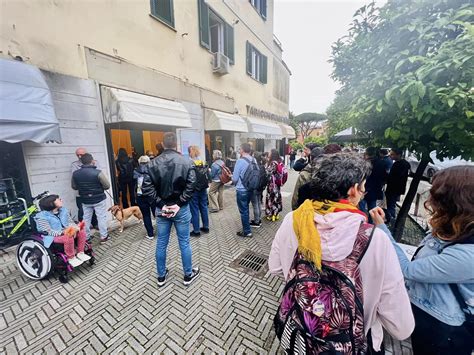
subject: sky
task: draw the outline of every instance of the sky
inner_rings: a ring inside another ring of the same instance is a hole
[[[289,67],[292,73],[290,84],[290,110],[295,114],[306,112],[315,112],[324,113],[334,98],[338,85],[330,77],[332,66],[328,61],[331,54],[331,45],[340,38],[347,34],[352,17],[356,10],[369,2],[369,0],[275,0],[274,13],[274,33],[283,44],[283,58]],[[376,1],[377,5],[383,5],[384,1]]]

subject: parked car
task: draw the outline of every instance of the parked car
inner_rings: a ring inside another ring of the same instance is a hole
[[[451,159],[444,159],[443,161],[439,160],[436,156],[436,151],[430,152],[430,156],[434,163],[428,163],[428,166],[424,169],[423,177],[430,181],[436,172],[443,169],[454,166],[459,165],[474,165],[474,162],[465,160],[458,157]],[[410,174],[413,175],[415,174],[419,164],[419,162],[414,154],[408,154],[406,160],[409,162],[411,170]]]

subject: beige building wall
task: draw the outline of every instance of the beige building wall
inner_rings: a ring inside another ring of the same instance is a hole
[[[88,48],[122,59],[139,66],[163,72],[188,84],[210,89],[234,100],[239,113],[246,115],[246,104],[282,116],[288,116],[288,100],[283,100],[275,86],[286,87],[275,80],[273,73],[284,74],[285,67],[281,61],[281,49],[273,42],[273,0],[268,0],[267,19],[263,20],[248,0],[212,0],[206,1],[226,22],[234,27],[235,64],[231,66],[229,74],[222,76],[212,74],[212,54],[200,45],[197,0],[174,0],[175,29],[170,28],[150,16],[150,0],[34,0],[1,0],[0,56],[12,58],[19,56],[26,62],[47,70],[83,78],[90,78],[85,54]],[[268,57],[268,84],[262,84],[246,74],[246,40],[250,41],[260,52]],[[289,80],[289,76],[277,80]]]

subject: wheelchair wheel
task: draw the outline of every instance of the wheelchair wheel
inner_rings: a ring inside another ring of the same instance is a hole
[[[50,250],[43,245],[40,241],[33,239],[25,239],[17,246],[16,257],[18,266],[22,273],[29,278],[36,280],[40,280],[45,278],[50,274],[53,269],[53,256]]]

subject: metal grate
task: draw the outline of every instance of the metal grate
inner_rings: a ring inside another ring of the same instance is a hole
[[[267,265],[267,256],[259,254],[249,250],[247,250],[241,254],[232,262],[230,266],[236,269],[253,276],[262,277],[266,272],[268,268]]]

